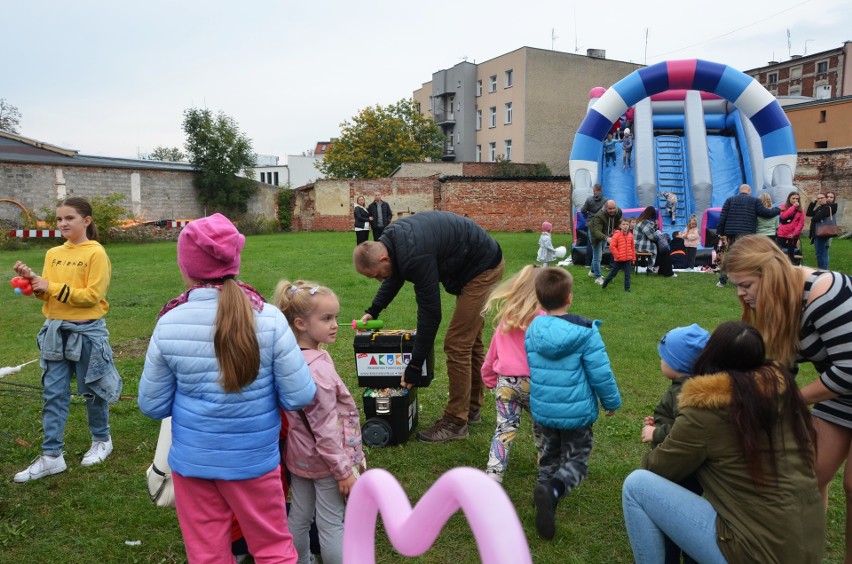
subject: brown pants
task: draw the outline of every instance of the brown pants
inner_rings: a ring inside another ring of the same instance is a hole
[[[444,350],[447,358],[447,366],[449,382],[449,399],[444,415],[461,425],[467,423],[469,411],[481,409],[484,397],[481,370],[485,355],[482,339],[484,320],[482,309],[490,292],[502,279],[506,261],[502,261],[498,266],[483,272],[466,284],[457,299],[455,309],[445,336]]]

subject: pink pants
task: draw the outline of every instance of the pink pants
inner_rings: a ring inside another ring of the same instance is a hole
[[[258,478],[243,480],[213,480],[185,477],[173,472],[177,513],[188,559],[191,564],[234,563],[230,537],[232,515],[236,515],[254,561],[258,563],[278,563],[295,564],[298,557],[287,524],[286,506],[280,478],[280,467]]]

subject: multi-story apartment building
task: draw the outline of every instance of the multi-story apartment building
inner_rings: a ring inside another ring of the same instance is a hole
[[[443,160],[459,162],[494,162],[499,157],[522,163],[546,163],[554,175],[568,174],[568,160],[574,136],[587,111],[590,89],[599,86],[608,87],[643,65],[606,59],[603,50],[588,50],[586,56],[527,47],[521,48],[478,64],[465,61],[450,68],[433,72],[432,79],[413,93],[413,99],[419,106],[422,114],[433,118],[445,134]]]
[[[770,61],[766,66],[744,71],[747,75],[751,76],[777,97],[786,96],[804,96],[822,100],[852,95],[852,41],[846,41],[841,47],[804,56],[794,55],[786,62]]]

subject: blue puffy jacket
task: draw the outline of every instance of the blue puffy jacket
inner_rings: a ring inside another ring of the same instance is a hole
[[[265,304],[263,311],[254,313],[261,358],[260,370],[256,380],[238,392],[226,393],[219,382],[219,370],[213,343],[214,327],[219,291],[211,288],[200,288],[192,291],[187,302],[166,313],[159,321],[151,338],[139,386],[138,405],[146,416],[156,419],[172,416],[172,446],[168,459],[172,470],[186,477],[209,479],[238,480],[256,478],[273,470],[281,463],[278,445],[281,420],[279,409],[298,410],[313,401],[316,388],[302,354],[283,314],[271,304]]]
[[[598,329],[602,321],[597,320],[593,322],[580,316],[567,314],[563,316],[539,316],[533,320],[526,332],[525,343],[531,374],[530,402],[533,418],[544,426],[561,429],[577,429],[591,426],[598,418],[598,399],[606,410],[613,411],[621,407],[621,398],[604,344]]]

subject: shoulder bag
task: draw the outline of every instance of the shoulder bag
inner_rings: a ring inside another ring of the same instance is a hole
[[[829,217],[820,222],[816,227],[816,236],[829,238],[836,237],[841,234],[841,228],[837,225],[836,220],[833,215],[830,207],[829,210]]]

